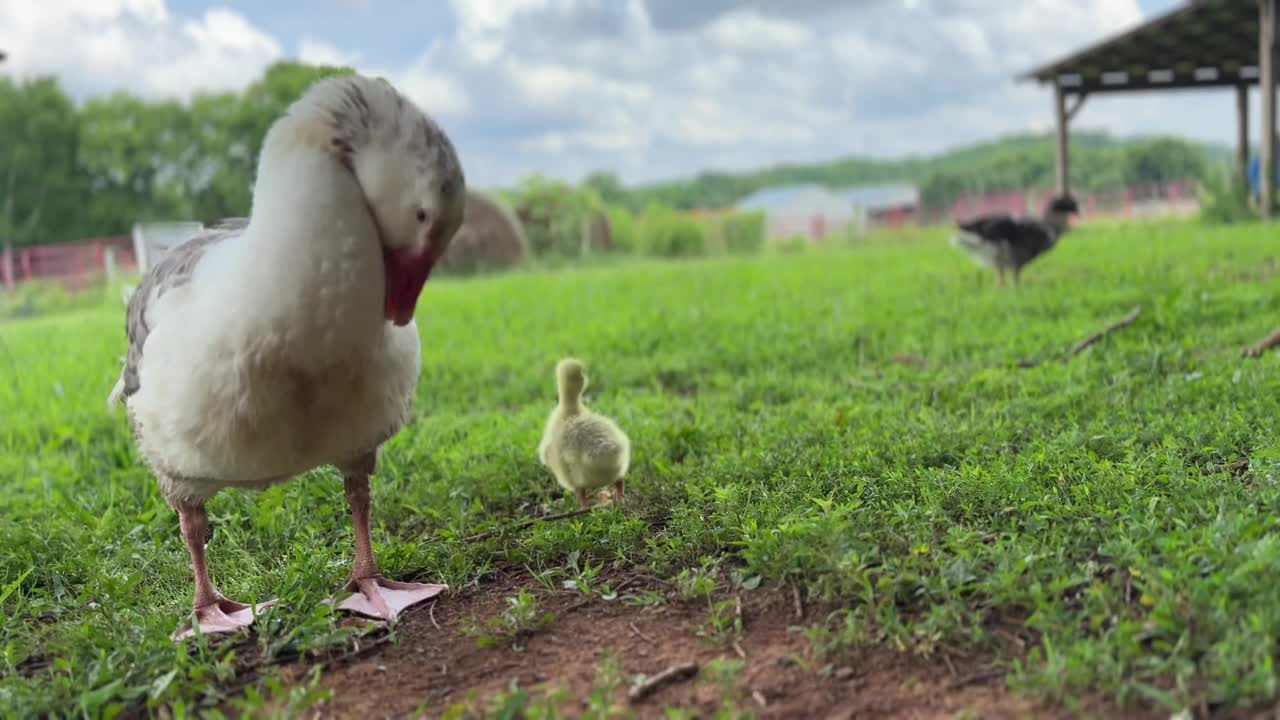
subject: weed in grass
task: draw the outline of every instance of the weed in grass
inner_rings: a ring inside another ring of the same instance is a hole
[[[596,578],[603,566],[602,564],[592,564],[589,559],[580,561],[580,552],[569,552],[566,564],[566,568],[569,578],[563,581],[561,586],[565,589],[574,590],[586,594],[592,594]]]
[[[487,620],[480,624],[473,618],[469,618],[463,623],[462,634],[475,638],[478,647],[493,647],[502,642],[510,642],[513,650],[522,650],[525,640],[542,626],[555,620],[555,613],[538,614],[538,602],[533,594],[522,588],[516,595],[505,598],[506,606],[500,614]]]
[[[558,720],[563,716],[558,708],[567,700],[567,694],[561,687],[539,692],[531,692],[520,687],[518,680],[513,678],[507,690],[497,692],[482,700],[474,691],[469,692],[465,700],[451,704],[440,715],[441,720],[487,720],[491,718],[506,720]],[[425,717],[426,707],[419,709],[418,716]]]
[[[320,668],[316,666],[303,681],[286,688],[277,677],[266,677],[263,682],[265,693],[260,693],[253,687],[246,688],[244,697],[230,699],[230,708],[249,716],[274,719],[293,718],[307,716],[307,710],[331,700],[333,694],[331,690],[319,687],[319,681],[321,677]]]
[[[587,698],[587,709],[584,717],[595,718],[601,720],[630,716],[631,714],[625,703],[618,700],[619,695],[618,690],[626,683],[620,656],[614,650],[604,649],[600,654],[596,669],[596,681]]]
[[[755,716],[753,712],[739,707],[736,700],[736,687],[737,679],[746,663],[742,659],[720,657],[707,661],[702,667],[699,674],[699,682],[714,687],[719,694],[719,705],[711,717],[717,720],[749,720]]]
[[[706,619],[696,630],[696,634],[712,643],[720,645],[726,644],[740,640],[743,632],[740,601],[735,597],[713,603],[708,612]]]
[[[630,605],[645,607],[655,607],[664,604],[666,600],[665,596],[661,593],[655,590],[643,590],[633,593],[627,593],[622,596],[623,601]]]
[[[514,678],[507,690],[498,692],[482,699],[473,691],[469,693],[466,700],[451,705],[441,715],[442,720],[467,720],[483,718],[507,718],[525,720],[556,720],[567,715],[563,711],[567,705],[575,709],[569,716],[593,720],[611,720],[635,717],[635,713],[618,699],[618,691],[625,681],[620,660],[616,653],[606,650],[601,653],[596,669],[596,682],[584,698],[571,698],[563,687],[538,690],[525,690]]]
[[[687,568],[680,571],[674,579],[675,585],[680,596],[683,600],[690,601],[696,600],[709,602],[716,589],[716,578],[718,568],[713,564],[706,564],[697,568]]]
[[[863,618],[856,612],[850,609],[841,609],[831,613],[822,624],[798,628],[808,643],[808,653],[815,664],[820,664],[848,653],[853,650],[868,645],[874,636]]]

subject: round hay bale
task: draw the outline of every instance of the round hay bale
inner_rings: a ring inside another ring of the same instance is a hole
[[[523,228],[515,213],[494,197],[472,190],[468,190],[464,221],[440,261],[441,271],[453,273],[465,273],[512,267],[524,261],[527,253],[527,242]]]

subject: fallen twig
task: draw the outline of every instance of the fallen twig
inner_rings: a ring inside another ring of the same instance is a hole
[[[589,596],[563,609],[560,613],[562,615],[566,615],[591,603],[595,598],[589,595]]]
[[[1269,349],[1280,344],[1280,328],[1277,328],[1269,334],[1246,348],[1242,351],[1242,355],[1246,357],[1255,357],[1259,356]]]
[[[1132,324],[1139,316],[1141,312],[1141,304],[1133,308],[1128,314],[1104,328],[1084,338],[1073,345],[1066,354],[1067,359],[1073,357],[1092,345],[1096,343],[1112,332]]]
[[[434,608],[437,602],[433,602],[429,607],[429,618],[431,622],[435,629],[441,630],[441,627],[436,620],[434,613]]]
[[[732,646],[735,652],[740,658],[745,660],[748,657],[744,650],[741,646],[739,642],[735,640],[732,642]]]
[[[504,531],[517,531],[531,526],[541,521],[556,521],[576,517],[591,512],[591,508],[587,508],[531,518],[507,527],[474,535],[464,538],[464,542],[473,542],[487,538]]]
[[[767,708],[767,703],[765,698],[762,693],[758,690],[752,690],[751,697],[763,708]]]
[[[958,678],[950,682],[948,686],[951,689],[957,689],[1003,677],[1006,675],[1006,670],[999,668],[988,668],[988,669]]]
[[[804,616],[804,611],[799,590],[798,585],[792,583],[792,595],[795,615],[797,620],[802,620]]]
[[[649,636],[644,633],[638,628],[634,622],[630,622],[629,625],[630,630],[637,636],[646,641],[652,644],[654,642],[653,638]]]
[[[698,673],[699,667],[698,663],[691,662],[672,666],[658,673],[632,688],[629,693],[629,700],[633,702],[643,699],[665,684],[689,679]]]

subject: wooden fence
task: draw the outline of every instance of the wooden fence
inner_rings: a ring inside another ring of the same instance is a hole
[[[68,290],[80,290],[98,280],[108,271],[110,263],[125,271],[136,268],[132,238],[129,234],[71,242],[0,249],[0,284],[6,289],[11,289],[21,282],[36,280],[51,280],[61,282]]]

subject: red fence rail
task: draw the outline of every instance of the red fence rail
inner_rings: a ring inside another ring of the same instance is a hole
[[[7,290],[19,283],[32,280],[53,280],[61,283],[70,290],[82,289],[96,281],[106,272],[109,253],[117,267],[127,270],[136,268],[132,238],[129,234],[71,242],[30,246],[0,250],[0,282]]]
[[[1080,206],[1082,217],[1099,216],[1132,217],[1191,214],[1198,211],[1197,182],[1193,179],[1183,179],[1168,182],[1114,187],[1074,194]],[[922,225],[953,222],[992,212],[1002,212],[1018,215],[1028,214],[1038,216],[1053,195],[1052,191],[1040,189],[967,194],[960,197],[950,207],[925,209],[918,215]]]

